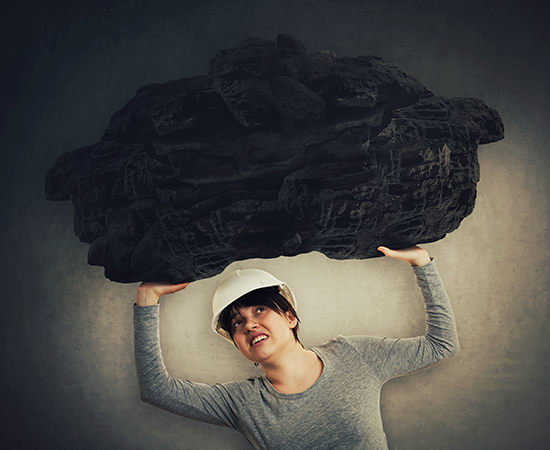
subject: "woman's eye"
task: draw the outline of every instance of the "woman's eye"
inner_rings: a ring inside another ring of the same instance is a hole
[[[239,320],[240,321],[235,321],[233,325],[234,328],[236,328],[243,322]]]
[[[256,311],[258,313],[264,312],[265,310],[265,308],[263,307],[258,307]]]

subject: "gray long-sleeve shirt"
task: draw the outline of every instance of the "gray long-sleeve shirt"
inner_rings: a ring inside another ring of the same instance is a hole
[[[388,379],[429,366],[457,353],[459,348],[454,318],[448,297],[433,261],[425,266],[413,268],[425,302],[427,317],[426,335],[413,338],[393,339],[364,336],[338,337],[321,346],[312,349],[324,363],[323,373],[313,386],[301,393],[287,394],[278,392],[264,375],[243,381],[220,384],[197,383],[171,378],[167,372],[162,359],[159,336],[159,306],[135,307],[134,313],[136,363],[141,396],[144,401],[185,417],[237,430],[258,449],[292,450],[297,449],[387,449],[386,437],[383,430],[379,404],[381,387]]]

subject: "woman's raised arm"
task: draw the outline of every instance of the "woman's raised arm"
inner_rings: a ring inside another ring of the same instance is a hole
[[[415,371],[430,366],[458,353],[460,347],[456,327],[455,319],[448,296],[435,264],[425,250],[417,246],[400,250],[392,250],[386,247],[381,247],[377,249],[387,256],[407,262],[411,265],[424,300],[426,313],[426,330],[424,335],[415,337],[398,339],[380,338],[369,336],[349,336],[348,340],[364,358],[368,363],[370,367],[377,367],[379,377],[383,380]]]

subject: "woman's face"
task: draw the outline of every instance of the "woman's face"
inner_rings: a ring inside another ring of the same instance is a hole
[[[282,315],[278,313],[266,306],[259,305],[240,308],[233,317],[231,324],[233,328],[233,338],[237,346],[245,358],[251,361],[260,363],[268,363],[274,360],[281,351],[296,344],[292,329],[297,325],[297,320],[289,313]]]

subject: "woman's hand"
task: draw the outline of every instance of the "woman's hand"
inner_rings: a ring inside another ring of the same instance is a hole
[[[400,250],[392,250],[386,247],[381,246],[377,248],[381,252],[386,256],[400,260],[408,262],[412,266],[422,266],[428,264],[431,260],[431,259],[427,251],[418,246],[411,247]]]
[[[183,289],[189,285],[189,283],[172,284],[168,282],[142,282],[137,291],[137,295],[136,306],[150,306],[158,303],[158,299],[164,295],[175,293]]]

